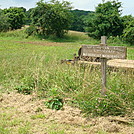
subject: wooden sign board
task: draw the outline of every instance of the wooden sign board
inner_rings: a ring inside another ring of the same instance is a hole
[[[106,46],[90,45],[83,45],[81,51],[81,56],[97,57],[111,59],[126,59],[127,52],[127,48],[126,47],[116,46]]]

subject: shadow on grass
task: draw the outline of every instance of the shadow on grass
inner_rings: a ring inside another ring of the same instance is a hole
[[[53,42],[64,42],[62,43],[66,42],[70,42],[77,43],[77,42],[82,43],[91,44],[89,43],[96,44],[98,43],[98,40],[96,40],[90,37],[85,33],[83,32],[69,31],[69,32],[65,34],[62,38],[58,38],[55,36],[49,36],[37,35],[37,38],[41,40],[47,40]]]

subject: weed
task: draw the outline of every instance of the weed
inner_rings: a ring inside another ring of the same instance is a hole
[[[14,89],[18,91],[18,93],[21,93],[27,95],[32,93],[33,89],[32,87],[24,86],[26,85],[22,85],[17,87]]]
[[[62,99],[58,97],[54,97],[56,98],[50,98],[46,103],[45,101],[45,105],[48,106],[46,107],[52,109],[59,110],[63,108],[63,99]]]

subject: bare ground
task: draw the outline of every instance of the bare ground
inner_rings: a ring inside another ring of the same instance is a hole
[[[134,117],[104,117],[88,118],[84,118],[81,112],[79,109],[70,107],[65,104],[63,110],[56,111],[56,110],[47,109],[43,103],[47,100],[43,99],[37,99],[36,95],[24,95],[13,92],[11,93],[1,93],[0,96],[0,118],[4,116],[1,116],[6,114],[7,117],[11,117],[6,119],[10,121],[8,122],[12,122],[16,121],[20,123],[17,123],[11,124],[6,128],[10,128],[13,133],[13,134],[17,134],[20,129],[20,127],[29,126],[28,134],[93,134],[97,133],[102,134],[107,134],[111,133],[116,134],[114,133],[121,134],[134,134],[134,126],[129,124],[134,124]]]
[[[48,42],[44,41],[46,39],[43,39],[43,41],[17,41],[10,40],[10,42],[12,42],[24,44],[31,44],[36,45],[49,46],[63,46],[63,48],[66,44],[67,43],[53,42]],[[0,40],[1,41],[3,42],[3,40]]]

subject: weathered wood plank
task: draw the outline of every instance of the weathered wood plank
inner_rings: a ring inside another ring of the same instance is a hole
[[[82,48],[81,52],[81,56],[97,57],[111,59],[126,59],[127,52],[127,48],[126,47],[114,46],[103,46],[95,45],[97,46],[93,45],[83,45]]]

